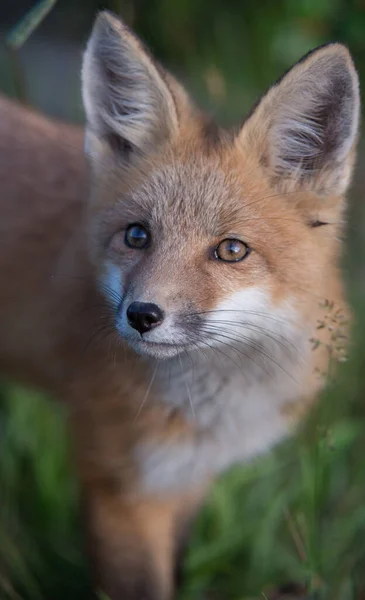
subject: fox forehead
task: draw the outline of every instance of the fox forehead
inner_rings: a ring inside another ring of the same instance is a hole
[[[283,214],[288,210],[278,198],[272,203],[272,190],[261,170],[259,163],[249,156],[245,157],[233,148],[227,148],[208,156],[203,152],[196,151],[182,156],[171,151],[161,157],[143,170],[143,176],[136,176],[135,181],[131,180],[127,190],[117,191],[114,206],[126,220],[135,219],[145,221],[152,226],[158,227],[161,233],[166,229],[170,231],[183,230],[185,236],[194,231],[200,235],[215,236],[238,233],[243,224],[254,217],[264,220],[265,212]],[[124,189],[125,180],[120,185]]]

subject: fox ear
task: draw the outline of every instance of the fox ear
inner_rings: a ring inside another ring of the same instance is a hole
[[[175,134],[178,128],[178,114],[175,99],[168,83],[170,77],[162,71],[152,59],[137,37],[116,17],[105,10],[97,18],[84,55],[82,74],[83,99],[87,120],[86,138],[85,142],[86,152],[92,156],[97,154],[101,144],[107,143],[110,147],[122,151],[128,149],[144,152],[166,138]]]
[[[334,43],[322,47],[310,53],[298,63],[265,95],[244,125],[239,135],[239,143],[244,145],[249,151],[255,150],[260,162],[279,187],[302,186],[321,194],[341,194],[345,192],[350,180],[354,158],[354,149],[358,130],[360,106],[358,77],[348,50],[340,44]]]

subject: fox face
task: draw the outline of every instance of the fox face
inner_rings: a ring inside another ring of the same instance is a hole
[[[87,118],[85,145],[92,171],[92,196],[89,210],[92,255],[101,289],[113,309],[116,330],[138,353],[165,359],[193,349],[230,351],[236,347],[277,344],[284,339],[298,346],[307,344],[318,304],[327,297],[336,272],[345,194],[351,178],[359,117],[358,77],[346,47],[332,43],[309,54],[268,91],[240,128],[230,131],[222,130],[196,108],[180,84],[156,63],[131,31],[108,12],[99,15],[85,53],[83,71],[83,95]]]

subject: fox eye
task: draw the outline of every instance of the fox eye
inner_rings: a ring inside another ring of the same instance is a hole
[[[129,248],[138,249],[143,249],[147,248],[150,242],[150,234],[148,230],[142,225],[138,223],[135,223],[128,226],[125,232],[125,243]]]
[[[216,248],[214,253],[216,258],[225,262],[238,262],[246,258],[250,251],[250,248],[243,242],[237,239],[231,238],[227,238],[221,242]]]

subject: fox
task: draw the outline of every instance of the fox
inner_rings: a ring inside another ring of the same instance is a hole
[[[82,59],[82,90],[86,119],[85,128],[59,123],[3,97],[0,102],[0,279],[0,375],[37,387],[66,405],[72,450],[80,483],[80,506],[95,583],[112,600],[171,600],[180,579],[180,565],[191,526],[215,479],[234,465],[252,460],[295,432],[326,384],[330,365],[346,358],[351,312],[346,299],[341,264],[346,197],[354,169],[359,126],[360,103],[358,74],[347,47],[333,42],[309,52],[264,94],[239,126],[224,129],[196,105],[182,84],[153,57],[138,36],[112,12],[98,13]]]

